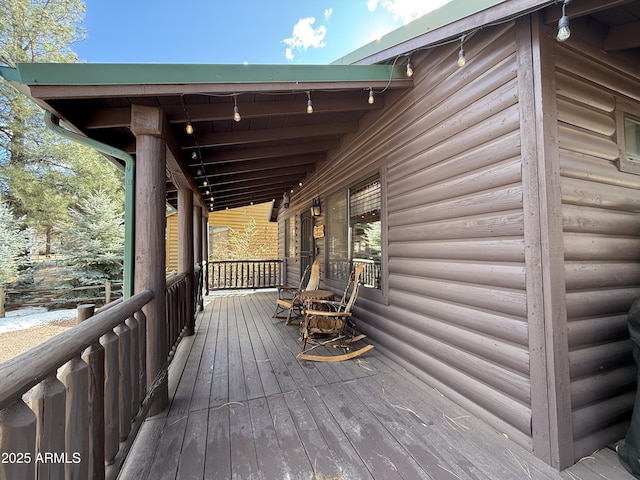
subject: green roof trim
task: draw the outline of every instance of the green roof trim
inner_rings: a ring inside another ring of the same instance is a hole
[[[394,72],[389,65],[226,65],[204,64],[109,64],[87,63],[20,63],[15,69],[0,66],[0,75],[7,80],[27,85],[152,85],[179,84],[288,83],[331,82],[385,81],[403,78],[403,74],[398,68]]]
[[[349,65],[422,35],[462,19],[506,1],[508,0],[451,0],[449,3],[385,35],[378,40],[372,42],[334,61],[331,65]]]

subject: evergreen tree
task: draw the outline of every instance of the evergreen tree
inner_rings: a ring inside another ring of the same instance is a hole
[[[28,229],[24,229],[21,221],[14,218],[11,210],[5,202],[0,201],[0,287],[14,282],[19,277],[21,270],[28,263],[29,259],[30,233]]]
[[[122,281],[124,250],[124,235],[123,210],[113,202],[109,195],[103,190],[99,190],[90,194],[84,199],[80,200],[77,207],[69,210],[69,221],[61,227],[65,240],[61,247],[62,252],[65,256],[69,266],[67,274],[72,287],[105,282],[107,280]]]
[[[41,238],[42,253],[52,253],[51,244],[55,225],[66,222],[68,209],[89,191],[101,188],[109,192],[114,202],[122,203],[122,172],[96,152],[62,138],[46,128],[43,121],[43,113],[40,108],[6,82],[0,82],[0,192],[10,204],[16,215],[22,216]],[[84,38],[85,33],[81,26],[85,9],[82,0],[0,0],[0,65],[14,67],[21,62],[76,62],[77,58],[71,46]]]

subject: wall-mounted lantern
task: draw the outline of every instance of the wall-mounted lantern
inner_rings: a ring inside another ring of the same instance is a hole
[[[321,215],[321,204],[320,199],[321,198],[318,197],[314,198],[312,203],[311,212],[312,216],[317,217]]]
[[[288,193],[286,191],[283,195],[283,205],[285,209],[288,208],[289,208],[290,202],[290,197]]]

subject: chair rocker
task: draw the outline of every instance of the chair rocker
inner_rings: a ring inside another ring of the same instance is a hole
[[[337,362],[354,358],[374,348],[371,344],[355,350],[352,345],[356,342],[365,338],[365,334],[358,334],[355,328],[355,323],[352,319],[352,308],[357,298],[360,286],[360,277],[365,265],[361,264],[356,267],[349,281],[345,290],[342,301],[338,302],[313,300],[308,307],[305,313],[305,319],[301,329],[303,344],[302,352],[298,354],[296,358],[313,361]],[[321,347],[331,347],[344,349],[345,353],[341,355],[323,355],[310,353]],[[349,290],[351,290],[348,300],[345,302]]]
[[[300,296],[301,292],[308,291],[317,290],[320,282],[320,258],[314,260],[313,264],[304,271],[299,287],[278,287],[278,298],[276,301],[276,309],[273,318],[286,319],[286,325],[296,325],[291,323],[294,319],[302,317],[303,302]],[[310,272],[308,280],[305,288],[301,288],[304,282],[310,267]],[[287,311],[287,316],[280,315]]]

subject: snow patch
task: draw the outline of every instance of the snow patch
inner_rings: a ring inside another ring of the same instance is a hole
[[[0,333],[3,333],[22,330],[47,324],[56,321],[68,320],[76,318],[77,314],[76,309],[72,309],[48,311],[42,307],[33,307],[6,312],[6,318],[0,318]]]

